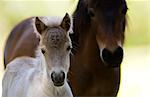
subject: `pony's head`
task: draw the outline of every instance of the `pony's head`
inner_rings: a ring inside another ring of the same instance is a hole
[[[122,48],[124,41],[124,36],[126,21],[126,14],[128,7],[127,9],[126,1],[124,0],[84,0],[84,3],[85,1],[87,7],[87,11],[89,18],[91,26],[91,32],[96,34],[96,39],[100,52],[100,56],[102,60],[107,66],[114,67],[119,67],[122,61],[123,57],[123,48]]]
[[[43,54],[45,58],[46,64],[47,69],[46,67],[47,74],[52,82],[53,82],[54,86],[62,86],[64,83],[66,79],[68,70],[69,70],[70,62],[70,57],[69,55],[72,47],[71,40],[69,36],[69,32],[71,28],[71,24],[72,24],[70,16],[66,13],[66,14],[63,19],[58,18],[54,17],[47,18],[43,18],[43,20],[42,22],[42,17],[36,17],[35,20],[35,26],[38,32],[39,32],[40,38],[40,47],[41,51]],[[46,23],[43,22],[45,20]]]

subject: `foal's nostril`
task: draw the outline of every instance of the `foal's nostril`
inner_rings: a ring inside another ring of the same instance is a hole
[[[117,48],[117,50],[116,48],[114,52],[112,52],[109,50],[105,48],[103,49],[102,54],[102,58],[105,63],[107,63],[108,66],[113,67],[119,67],[122,61],[123,57],[123,49],[120,47]]]
[[[58,73],[54,72],[51,73],[51,78],[55,86],[62,86],[64,83],[65,75],[66,74],[62,71]]]
[[[64,81],[65,77],[65,74],[62,70],[59,75],[60,77],[60,81]]]

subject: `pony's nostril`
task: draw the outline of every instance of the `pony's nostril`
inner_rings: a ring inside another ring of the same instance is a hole
[[[123,51],[122,47],[118,47],[115,51],[115,53],[123,53]]]
[[[123,49],[120,47],[119,47],[115,50],[114,55],[114,60],[116,60],[116,64],[121,64],[123,57]]]
[[[118,58],[122,58],[123,56],[123,49],[120,47],[119,47],[115,50],[114,55]]]
[[[66,74],[62,71],[58,73],[54,72],[51,73],[51,78],[55,86],[62,86],[64,83],[65,75]]]
[[[104,48],[102,52],[102,58],[105,64],[106,62],[107,66],[112,67],[119,67],[122,61],[123,57],[123,49],[120,47],[119,47],[113,52],[109,51],[108,49]]]
[[[112,54],[108,49],[104,48],[102,52],[102,57],[104,62],[109,63],[107,64],[111,63],[111,60],[113,56]]]

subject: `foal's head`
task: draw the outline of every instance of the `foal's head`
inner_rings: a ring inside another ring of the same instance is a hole
[[[104,63],[111,67],[116,67],[120,66],[121,63],[123,58],[123,51],[122,47],[124,42],[124,35],[126,20],[127,5],[125,0],[83,0],[86,2],[87,6],[87,11],[90,19],[90,23],[92,28],[92,33],[95,33],[96,35],[96,39],[100,52],[100,56]]]
[[[69,32],[71,28],[71,19],[67,13],[66,14],[63,19],[59,21],[54,18],[50,18],[52,19],[48,20],[49,24],[47,24],[47,25],[43,22],[37,17],[35,19],[35,26],[40,35],[41,38],[40,43],[41,52],[42,52],[44,56],[46,61],[47,71],[48,76],[52,79],[49,79],[53,82],[54,86],[61,86],[63,85],[65,80],[66,80],[67,73],[70,65],[70,59],[69,57],[70,51],[72,47],[71,40],[69,36]]]

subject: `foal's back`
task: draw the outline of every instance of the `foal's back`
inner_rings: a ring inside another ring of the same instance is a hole
[[[10,34],[6,43],[4,54],[4,65],[6,69],[6,64],[7,64],[15,58],[18,57],[22,56],[26,56],[35,57],[35,51],[38,45],[39,41],[39,39],[34,31],[34,28],[32,22],[33,24],[33,17],[29,18],[23,21],[17,25],[13,29]]]

